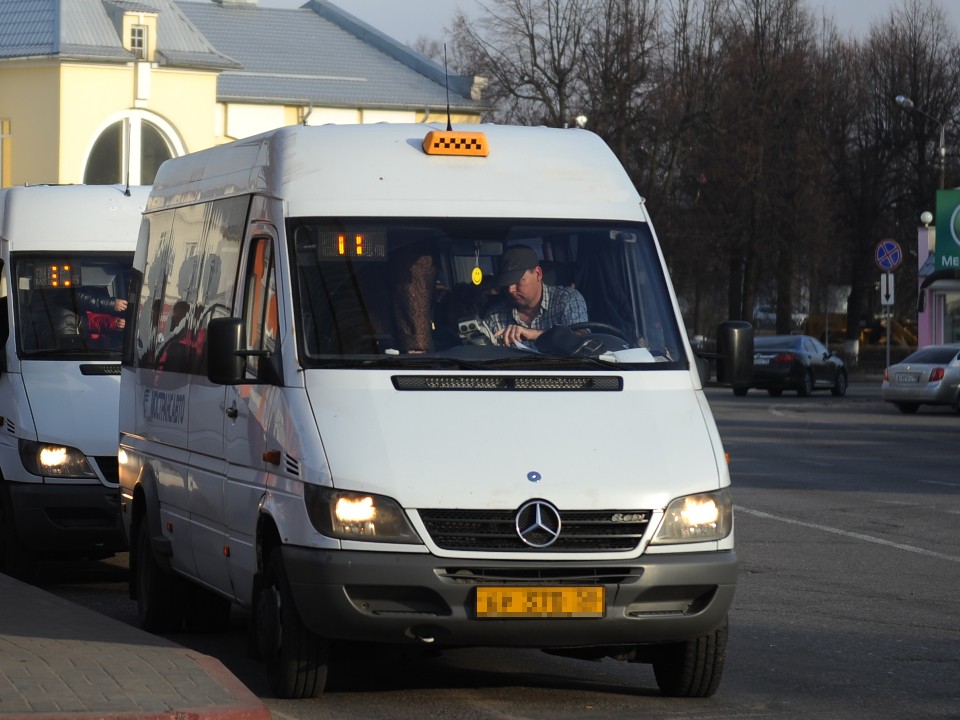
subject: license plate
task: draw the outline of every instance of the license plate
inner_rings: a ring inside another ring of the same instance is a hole
[[[495,587],[478,587],[476,598],[476,612],[478,618],[596,618],[603,617],[605,609],[605,588],[600,586],[526,587],[504,586]]]
[[[906,384],[918,382],[918,376],[910,374],[897,374],[895,377],[895,381],[898,383],[902,383]]]
[[[754,365],[769,365],[771,359],[764,357],[754,357]]]

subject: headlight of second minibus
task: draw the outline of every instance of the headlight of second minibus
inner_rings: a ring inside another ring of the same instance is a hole
[[[350,492],[308,484],[305,488],[304,497],[309,518],[317,531],[327,536],[345,540],[414,544],[422,544],[399,504],[393,499],[380,495]]]
[[[719,491],[686,496],[674,499],[668,506],[655,536],[650,544],[673,544],[722,540],[729,535],[732,529],[733,514],[732,495],[728,488]]]
[[[35,475],[46,477],[73,478],[93,478],[97,477],[84,454],[76,448],[59,444],[41,443],[24,440],[19,440],[19,451],[22,463],[26,470]]]

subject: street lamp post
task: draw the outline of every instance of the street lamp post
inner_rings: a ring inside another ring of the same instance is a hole
[[[910,98],[903,95],[898,95],[895,99],[898,105],[907,110],[914,110],[940,126],[939,151],[939,156],[940,180],[939,185],[940,189],[944,189],[945,185],[945,169],[946,159],[945,136],[945,123],[935,118],[923,110],[917,107]]]

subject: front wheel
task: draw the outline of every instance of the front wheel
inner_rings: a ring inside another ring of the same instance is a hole
[[[707,635],[687,641],[664,646],[658,657],[653,663],[654,674],[659,688],[665,695],[673,697],[702,698],[712,696],[718,688],[724,667],[728,627],[726,620],[723,625]]]
[[[831,393],[835,396],[842,396],[846,393],[848,385],[848,380],[846,372],[843,370],[839,370],[836,378],[835,383],[831,389]]]
[[[20,580],[29,582],[32,577],[34,569],[34,559],[27,549],[20,541],[17,533],[12,511],[7,503],[0,499],[0,572]]]
[[[258,651],[265,662],[268,680],[272,690],[278,698],[302,699],[318,697],[324,691],[329,663],[329,642],[317,635],[304,625],[295,606],[287,578],[280,548],[275,548],[270,554],[261,590],[258,597],[256,612]]]
[[[143,516],[139,521],[136,542],[136,557],[133,563],[135,570],[132,580],[135,584],[135,591],[139,624],[142,629],[155,633],[175,632],[181,629],[184,617],[184,581],[177,576],[161,568],[155,557],[151,547],[147,518]]]

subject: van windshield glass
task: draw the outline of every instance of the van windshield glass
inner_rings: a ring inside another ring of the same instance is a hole
[[[299,356],[305,367],[527,368],[674,369],[689,367],[655,244],[647,224],[525,220],[449,219],[294,218],[287,222],[294,267]]]
[[[130,273],[133,253],[99,253],[17,253],[12,257],[16,308],[16,323],[20,356],[26,359],[34,358],[81,357],[97,359],[119,360],[122,341]]]

